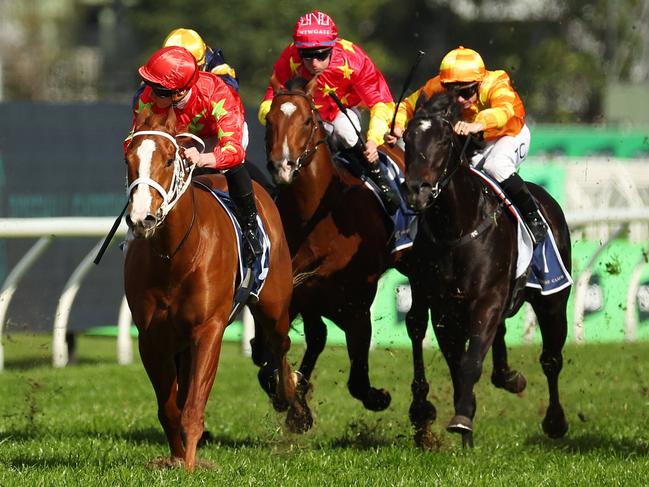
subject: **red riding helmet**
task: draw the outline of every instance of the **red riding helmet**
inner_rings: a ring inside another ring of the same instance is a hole
[[[183,47],[177,46],[168,46],[160,49],[153,54],[145,65],[141,66],[138,71],[142,78],[148,83],[159,85],[170,90],[180,90],[189,88],[195,84],[199,71],[195,58],[188,50]]]
[[[324,13],[314,9],[314,11],[303,15],[297,22],[294,29],[293,37],[296,48],[307,49],[327,47],[332,47],[335,43],[338,36],[338,32],[335,24],[331,17]]]

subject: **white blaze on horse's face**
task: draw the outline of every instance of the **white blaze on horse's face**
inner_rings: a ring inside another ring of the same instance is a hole
[[[429,120],[421,120],[418,127],[422,132],[424,132],[431,128],[432,124],[433,123]]]
[[[142,222],[146,216],[152,213],[156,213],[151,209],[152,201],[151,187],[145,184],[140,184],[133,190],[131,208],[129,213],[131,221],[135,223]],[[137,150],[137,155],[139,162],[137,178],[148,179],[151,177],[151,166],[154,152],[157,146],[153,140],[143,140]]]
[[[289,164],[290,156],[290,150],[288,142],[288,135],[286,135],[282,144],[282,159],[274,163],[276,172],[274,176],[274,180],[275,184],[290,184],[293,178],[294,168]],[[285,102],[280,105],[280,110],[288,119],[294,114],[297,109],[297,105],[292,102]]]
[[[284,102],[280,107],[280,109],[286,116],[288,119],[297,109],[297,107],[294,103],[290,102]]]

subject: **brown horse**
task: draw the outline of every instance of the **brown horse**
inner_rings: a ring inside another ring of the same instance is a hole
[[[526,274],[515,280],[517,258],[516,221],[508,216],[501,200],[470,169],[463,149],[465,141],[454,135],[453,126],[461,116],[461,107],[450,94],[435,95],[429,102],[422,95],[416,112],[405,133],[408,198],[411,207],[420,212],[419,230],[411,256],[413,263],[410,275],[413,302],[408,317],[409,330],[424,335],[429,313],[439,345],[449,367],[454,389],[455,414],[447,427],[449,431],[462,434],[464,445],[472,445],[473,418],[477,410],[473,389],[481,374],[485,356],[493,343],[494,366],[493,383],[514,392],[525,387],[524,378],[507,366],[504,343],[505,319],[515,313],[525,300],[531,303],[538,320],[543,340],[540,361],[548,382],[549,404],[542,425],[544,432],[551,438],[562,437],[569,429],[559,398],[558,379],[562,366],[562,352],[567,332],[566,308],[570,287],[558,288],[554,294],[543,294],[535,289],[525,288]],[[563,262],[569,272],[571,259],[570,237],[565,218],[557,202],[541,187],[530,184],[530,188],[551,228]],[[413,387],[413,403],[425,404],[428,387],[422,368],[418,373],[420,388]]]
[[[266,146],[269,170],[279,188],[277,201],[292,257],[295,285],[290,310],[291,321],[300,313],[303,319],[306,348],[299,370],[302,374],[299,391],[305,393],[310,386],[310,378],[316,362],[326,343],[327,329],[322,317],[330,319],[345,332],[348,352],[351,363],[348,385],[349,392],[369,410],[380,411],[388,407],[392,398],[386,390],[372,387],[368,374],[368,355],[371,337],[370,307],[376,294],[378,280],[385,270],[394,266],[400,259],[400,253],[392,254],[388,245],[393,231],[392,224],[378,200],[362,182],[334,161],[327,142],[327,136],[312,100],[315,78],[310,82],[297,78],[287,83],[286,90],[276,84],[274,98],[267,117]],[[403,151],[382,147],[396,161],[402,165]],[[257,339],[252,352],[258,366],[264,362]],[[262,386],[268,390],[272,385],[272,378],[259,376]]]
[[[124,266],[126,296],[139,333],[139,350],[145,368],[154,388],[158,405],[158,416],[168,440],[172,461],[183,461],[187,470],[195,469],[197,443],[204,430],[204,410],[216,374],[224,331],[229,322],[237,274],[237,239],[229,216],[204,187],[192,184],[191,171],[181,157],[176,135],[176,118],[172,109],[164,115],[151,115],[145,110],[138,117],[134,134],[126,153],[128,169],[129,199],[127,222],[135,238],[129,243]],[[288,406],[286,422],[290,430],[298,432],[307,430],[308,407],[295,398],[296,379],[285,358],[291,342],[288,337],[288,312],[292,289],[291,259],[278,212],[267,193],[256,185],[257,205],[271,242],[270,268],[258,301],[250,306],[255,319],[268,338],[274,357],[273,369],[278,370],[275,395]],[[205,186],[223,190],[226,182],[222,176],[201,176],[197,178]]]

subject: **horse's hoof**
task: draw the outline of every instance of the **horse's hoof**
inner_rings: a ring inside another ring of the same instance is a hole
[[[391,396],[389,392],[383,389],[370,388],[366,397],[362,401],[365,408],[371,411],[382,411],[388,408],[391,402]]]
[[[471,432],[466,432],[462,434],[462,444],[463,448],[472,448],[474,447],[473,438],[473,433]]]
[[[440,448],[442,444],[438,436],[437,436],[426,427],[416,429],[414,437],[414,441],[417,447],[428,451],[432,450],[436,450]]]
[[[556,439],[564,437],[568,431],[569,428],[563,409],[560,407],[551,414],[549,409],[542,423],[542,428],[544,432],[549,438]]]
[[[455,415],[451,420],[446,428],[448,432],[458,433],[463,435],[467,433],[472,433],[472,420],[468,417],[461,415]]]
[[[298,408],[291,406],[288,410],[286,418],[286,426],[291,433],[298,434],[302,434],[308,431],[313,425],[313,418],[309,408],[305,404]]]
[[[511,369],[498,372],[494,371],[490,379],[495,387],[504,389],[509,392],[515,394],[523,392],[526,387],[526,380],[522,373]]]
[[[431,423],[436,420],[436,408],[430,401],[426,400],[421,402],[413,402],[409,409],[409,419],[416,429],[419,429],[419,425],[423,425]]]

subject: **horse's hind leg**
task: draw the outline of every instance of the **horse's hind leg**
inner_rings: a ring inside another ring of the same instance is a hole
[[[371,323],[369,309],[356,312],[353,316],[345,316],[336,321],[346,333],[346,339],[348,354],[350,361],[350,374],[348,382],[348,389],[352,397],[361,400],[365,408],[372,411],[383,411],[390,405],[391,399],[389,392],[383,389],[377,389],[371,386],[369,378],[369,367],[368,363],[371,338]]]
[[[177,459],[183,459],[185,452],[182,441],[181,412],[178,406],[177,391],[176,368],[172,353],[161,348],[162,341],[153,339],[141,331],[139,339],[139,351],[143,364],[155,391],[158,407],[158,417],[168,441],[171,457]]]
[[[562,350],[566,340],[567,330],[566,305],[569,291],[563,290],[558,293],[545,297],[538,294],[531,302],[537,317],[542,336],[542,353],[540,359],[541,365],[548,382],[549,398],[549,404],[542,425],[543,431],[551,438],[561,438],[568,432],[568,424],[559,398],[558,379],[563,363]]]
[[[491,381],[496,387],[504,389],[512,393],[520,393],[526,388],[526,378],[519,372],[510,368],[508,363],[505,339],[506,329],[504,320],[499,326],[496,333],[492,347],[493,369],[491,377]]]
[[[428,309],[423,298],[418,298],[416,289],[412,289],[413,298],[412,305],[406,316],[406,323],[408,334],[412,345],[413,367],[413,380],[411,384],[412,402],[409,411],[409,417],[415,431],[415,443],[419,446],[424,448],[429,447],[430,432],[429,425],[436,420],[436,410],[434,406],[427,398],[429,387],[426,377],[423,356],[423,343],[428,325]]]

